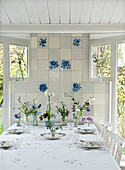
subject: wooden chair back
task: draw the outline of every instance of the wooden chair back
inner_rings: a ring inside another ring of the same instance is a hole
[[[111,131],[112,130],[112,126],[109,122],[105,121],[100,121],[99,123],[101,126],[100,133],[103,139],[105,140],[106,134],[107,131]]]
[[[110,131],[107,131],[106,134],[106,139],[107,137],[106,142],[107,147],[108,145],[109,150],[112,154],[112,157],[113,155],[115,159],[119,166],[120,166],[121,156],[122,158],[122,152],[124,147],[125,141],[123,138],[116,134]]]

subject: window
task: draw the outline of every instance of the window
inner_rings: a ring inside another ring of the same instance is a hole
[[[0,43],[0,135],[3,131],[3,43]]]
[[[118,132],[121,136],[125,138],[125,42],[119,42],[117,46],[118,50],[117,48],[118,54],[118,61],[117,78],[117,114],[118,128]]]
[[[9,47],[10,64],[10,77],[14,77],[18,78],[21,77],[23,78],[28,76],[28,61],[27,63],[28,57],[28,47],[23,45],[20,45],[10,44]]]
[[[93,78],[98,77],[98,74],[101,74],[103,78],[104,77],[110,77],[111,73],[111,45],[109,44],[105,44],[101,45],[94,45],[93,48],[92,62],[93,60],[92,69],[92,76]]]

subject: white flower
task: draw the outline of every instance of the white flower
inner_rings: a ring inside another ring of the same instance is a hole
[[[38,100],[36,100],[34,101],[35,105],[37,104]]]
[[[53,93],[50,95],[55,96],[55,94]]]
[[[76,109],[77,112],[81,111],[79,110],[81,109]]]
[[[45,96],[48,96],[48,90],[45,91]]]

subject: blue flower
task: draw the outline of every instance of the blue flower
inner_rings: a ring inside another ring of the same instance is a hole
[[[78,39],[76,37],[73,41],[73,45],[77,47],[78,45],[79,47],[80,43],[81,39]]]
[[[33,104],[32,108],[35,110],[35,106]]]
[[[55,61],[54,60],[50,61],[50,63],[49,69],[52,69],[50,70],[58,68],[59,64],[58,65],[58,61]]]
[[[38,106],[38,110],[41,106],[41,105],[40,103]]]
[[[39,87],[40,91],[45,92],[48,88],[46,84],[44,83],[40,84]]]
[[[81,88],[80,84],[76,83],[74,83],[73,86],[72,90],[74,91],[72,92],[78,92]]]
[[[19,103],[21,102],[21,98],[20,95],[18,99],[17,99]]]
[[[87,106],[86,111],[89,112],[90,110],[89,106],[88,108]]]
[[[50,117],[55,118],[57,117],[57,115],[53,115]]]
[[[45,38],[46,39],[40,38],[39,41],[39,46],[44,47],[46,47],[47,39]]]
[[[71,69],[71,65],[69,61],[67,60],[62,60],[61,67],[61,68],[66,69]]]

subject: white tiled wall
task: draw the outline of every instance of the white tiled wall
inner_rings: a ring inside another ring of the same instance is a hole
[[[78,92],[74,92],[74,97],[82,103],[90,96],[94,96],[96,100],[90,103],[94,105],[92,110],[95,120],[103,119],[108,120],[109,108],[108,102],[109,98],[109,82],[90,82],[89,79],[89,35],[87,34],[32,34],[30,42],[31,42],[30,46],[31,54],[29,57],[31,65],[30,68],[31,78],[22,82],[11,82],[12,86],[11,99],[12,109],[12,122],[14,121],[13,114],[18,111],[12,108],[19,106],[17,100],[18,97],[21,96],[23,101],[27,101],[32,102],[33,98],[35,98],[39,101],[37,102],[42,104],[42,108],[41,111],[45,111],[47,102],[47,99],[43,92],[40,92],[39,88],[38,88],[41,83],[46,83],[48,88],[49,92],[54,92],[55,96],[51,99],[59,104],[60,104],[60,101],[64,101],[68,108],[71,110],[72,102],[68,98],[64,97],[64,92],[68,91],[72,92],[73,83],[79,83],[82,88]],[[61,60],[69,60],[72,69],[64,70],[61,69]],[[49,70],[49,61],[53,60],[58,61],[59,65],[58,69],[53,70]],[[38,47],[38,40],[41,38],[47,39],[46,47]],[[81,39],[79,46],[74,46],[73,43],[74,38]],[[89,111],[88,114],[89,116]]]

